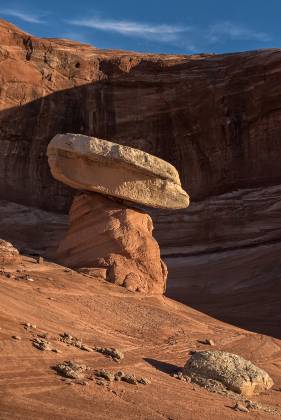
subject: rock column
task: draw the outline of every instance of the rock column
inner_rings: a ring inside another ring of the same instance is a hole
[[[96,193],[85,192],[76,194],[72,204],[69,215],[69,230],[60,245],[57,254],[58,261],[63,265],[102,277],[110,282],[123,286],[132,291],[138,291],[146,293],[161,294],[165,291],[167,274],[166,266],[160,257],[160,251],[157,241],[152,237],[153,224],[150,216],[141,210],[122,204],[121,200],[111,199]],[[101,270],[92,270],[96,268]]]
[[[136,205],[168,209],[176,209],[188,207],[189,197],[182,188],[177,170],[171,164],[140,150],[91,137],[74,134],[59,134],[53,138],[48,147],[48,161],[53,176],[58,180],[75,189],[81,191],[75,197],[70,210],[68,232],[58,248],[57,261],[66,266],[81,270],[93,276],[97,276],[131,290],[152,294],[163,294],[166,287],[167,269],[160,257],[160,249],[152,235],[153,225],[150,215],[132,206]]]

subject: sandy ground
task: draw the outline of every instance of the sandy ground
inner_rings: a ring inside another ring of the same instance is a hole
[[[216,342],[215,348],[226,350],[242,355],[268,371],[275,381],[274,389],[251,399],[273,409],[281,409],[281,345],[281,341],[276,338],[247,331],[218,320],[165,297],[147,297],[129,292],[119,287],[81,275],[49,262],[38,264],[34,259],[25,257],[22,267],[6,267],[5,271],[19,276],[25,272],[35,281],[21,280],[2,274],[0,280],[0,419],[94,419],[103,418],[142,419],[225,419],[247,418],[264,419],[279,418],[272,413],[261,410],[252,410],[248,413],[241,413],[233,410],[234,402],[231,398],[211,393],[195,385],[180,381],[170,376],[171,372],[183,366],[190,350],[209,347],[197,342],[208,337]],[[121,370],[151,379],[151,385],[133,385],[115,382],[108,386],[101,386],[89,380],[88,385],[68,385],[51,367],[63,360],[75,360],[97,369],[106,368],[113,371]],[[113,346],[122,350],[126,356],[119,364],[96,352],[89,353],[57,341],[57,336],[65,331],[82,338],[87,345]],[[43,332],[50,333],[50,340],[62,353],[38,350],[32,346],[32,337]],[[37,328],[29,331],[22,325],[26,322],[36,324]],[[13,335],[20,336],[21,340],[12,339]]]

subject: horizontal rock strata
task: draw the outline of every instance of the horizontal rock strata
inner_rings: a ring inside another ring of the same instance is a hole
[[[169,161],[179,172],[183,185],[188,191],[193,201],[237,188],[271,185],[280,182],[281,124],[280,110],[281,90],[281,50],[276,49],[221,55],[151,55],[120,51],[101,51],[96,48],[66,40],[42,39],[31,36],[2,20],[0,24],[0,74],[2,87],[0,102],[0,198],[53,210],[68,210],[73,192],[54,180],[50,173],[45,154],[48,143],[58,133],[66,132],[79,133],[106,139],[140,149]]]

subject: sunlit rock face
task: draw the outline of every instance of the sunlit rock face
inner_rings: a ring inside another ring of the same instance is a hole
[[[193,201],[238,188],[270,185],[280,181],[281,125],[280,103],[281,97],[281,51],[277,49],[222,55],[181,56],[171,55],[152,55],[115,51],[104,52],[93,47],[65,40],[50,40],[35,38],[0,20],[0,70],[1,84],[0,107],[0,197],[53,210],[68,210],[73,192],[52,179],[45,154],[48,143],[55,134],[65,132],[80,133],[110,140],[138,148],[160,157],[174,165],[179,171],[184,189],[188,190]]]
[[[166,286],[167,270],[165,265],[161,260],[159,247],[152,235],[153,225],[150,216],[136,208],[131,208],[113,199],[107,198],[97,193],[84,192],[76,195],[70,210],[69,219],[69,228],[57,251],[57,260],[63,265],[74,268],[102,268],[102,276],[108,281],[123,286],[132,291],[154,294],[162,294],[165,290]]]
[[[68,133],[56,135],[49,143],[47,151],[49,165],[54,178],[75,189],[96,192],[132,202],[146,206],[165,209],[179,209],[189,207],[189,198],[186,192],[181,188],[181,184],[177,170],[169,163],[152,155],[135,148],[121,145],[98,138]]]

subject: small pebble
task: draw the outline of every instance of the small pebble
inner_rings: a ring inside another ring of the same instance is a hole
[[[198,340],[199,343],[207,345],[214,346],[215,344],[215,342],[211,339],[207,339],[209,338],[202,340]]]
[[[97,385],[101,385],[104,386],[108,383],[107,382],[106,380],[98,379],[97,378],[96,382]]]
[[[237,402],[233,408],[236,411],[246,412],[250,412],[249,411],[245,406],[238,402]]]
[[[44,258],[41,256],[39,256],[38,260],[38,264],[40,264],[44,263]]]
[[[152,384],[150,383],[152,382],[148,379],[144,377],[142,377],[137,381],[140,383],[144,385]]]
[[[93,352],[94,351],[93,348],[90,347],[84,344],[82,344],[80,348],[82,349],[80,350],[88,351],[89,352]]]
[[[47,333],[42,333],[37,335],[39,336],[38,337],[42,338],[47,339],[49,338],[49,334]]]
[[[13,335],[12,338],[16,340],[21,340],[21,337],[16,335]]]

